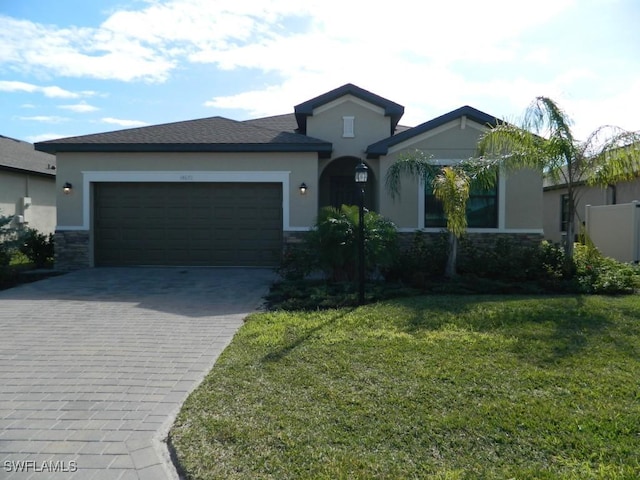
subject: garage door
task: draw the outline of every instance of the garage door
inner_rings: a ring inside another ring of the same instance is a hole
[[[100,183],[95,185],[94,194],[95,263],[99,266],[152,265],[215,266],[271,266],[277,264],[282,244],[282,185],[278,183]]]

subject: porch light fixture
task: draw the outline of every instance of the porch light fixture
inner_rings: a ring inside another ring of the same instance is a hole
[[[362,160],[355,168],[355,181],[356,185],[359,190],[359,240],[358,244],[359,266],[359,290],[358,301],[359,305],[363,305],[365,298],[365,290],[364,288],[365,280],[364,235],[364,200],[365,188],[368,178],[368,168]]]
[[[363,189],[368,179],[368,167],[361,160],[361,163],[355,167],[355,179],[356,185]]]
[[[300,193],[301,195],[305,195],[307,191],[307,186],[304,182],[302,183],[301,183],[299,187]]]
[[[71,193],[73,187],[71,183],[67,182],[63,185],[63,193],[67,195]]]

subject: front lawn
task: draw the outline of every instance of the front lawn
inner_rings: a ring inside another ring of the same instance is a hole
[[[373,478],[500,479],[635,479],[640,477],[640,296],[617,297],[583,296],[533,297],[495,296],[433,296],[406,298],[357,308],[308,312],[271,312],[251,315],[201,386],[188,398],[169,437],[188,479],[369,479]]]

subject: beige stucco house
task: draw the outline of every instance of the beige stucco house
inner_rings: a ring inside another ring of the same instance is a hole
[[[586,220],[586,205],[597,206],[625,204],[640,200],[640,178],[632,181],[621,182],[606,188],[589,186],[583,182],[579,182],[576,187],[576,194],[577,202],[575,215],[576,237],[580,232],[580,227]],[[566,239],[566,234],[568,219],[568,191],[566,185],[553,184],[545,181],[543,197],[543,206],[544,210],[543,221],[545,238],[555,243],[564,243]]]
[[[33,228],[45,234],[54,233],[56,222],[56,190],[55,186],[56,156],[34,150],[34,146],[29,143],[0,135],[0,215],[7,216],[13,216],[12,226],[18,228]]]
[[[444,164],[473,156],[479,135],[498,120],[467,105],[410,129],[399,124],[405,107],[349,83],[296,106],[290,114],[244,121],[215,117],[42,142],[35,148],[57,155],[57,196],[56,259],[58,268],[67,269],[106,265],[244,265],[267,266],[277,264],[284,243],[310,230],[322,206],[356,202],[354,168],[363,161],[369,168],[365,205],[392,220],[401,232],[441,232],[443,222],[431,195],[417,180],[404,179],[401,197],[394,200],[385,191],[385,172],[401,152],[422,149]],[[511,174],[501,174],[497,188],[490,192],[475,192],[470,202],[470,233],[480,235],[509,235],[530,239],[542,239],[542,177],[534,171],[521,171]]]

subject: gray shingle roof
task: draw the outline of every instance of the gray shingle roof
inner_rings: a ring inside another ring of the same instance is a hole
[[[179,152],[264,152],[279,151],[302,152],[317,152],[324,155],[330,154],[332,147],[331,143],[303,135],[285,131],[279,131],[255,125],[248,122],[241,122],[221,117],[212,117],[201,119],[128,129],[111,132],[64,138],[37,143],[34,147],[38,150],[52,153],[59,152],[88,152],[92,151],[107,152],[162,152],[172,151]]]
[[[465,116],[471,120],[484,125],[490,126],[494,126],[502,120],[469,106],[464,106],[423,123],[415,127],[407,129],[369,146],[366,151],[369,158],[374,158],[387,154],[389,148],[418,135],[438,127],[458,118]]]
[[[286,114],[246,120],[243,123],[264,128],[266,128],[283,132],[297,133],[298,126],[296,121],[295,114],[291,113],[290,114]]]
[[[0,169],[7,169],[17,171],[21,171],[50,176],[55,176],[56,156],[36,151],[33,144],[0,135]]]

